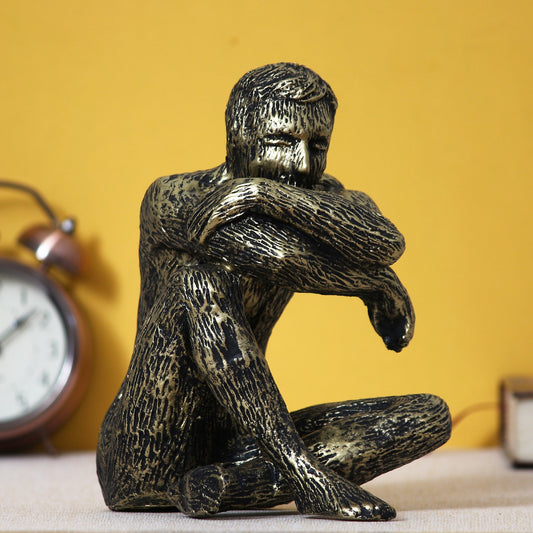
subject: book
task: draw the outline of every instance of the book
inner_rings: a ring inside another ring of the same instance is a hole
[[[503,379],[501,385],[501,415],[502,445],[510,461],[516,466],[528,466],[533,467],[533,376],[508,376]]]

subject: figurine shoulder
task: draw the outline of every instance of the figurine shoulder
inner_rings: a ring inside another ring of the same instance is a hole
[[[224,176],[222,166],[212,169],[188,173],[168,175],[156,179],[148,188],[142,201],[140,212],[140,221],[141,241],[157,245],[164,245],[175,248],[185,246],[188,242],[186,224],[201,199],[209,188],[219,183]]]
[[[159,212],[167,210],[175,212],[180,209],[180,206],[184,206],[192,202],[196,202],[205,190],[219,182],[223,173],[223,165],[211,169],[186,173],[168,175],[156,179],[148,188],[144,196],[141,207],[141,217],[144,218],[152,212]]]
[[[314,189],[316,190],[335,193],[339,194],[348,200],[352,200],[359,205],[360,205],[379,213],[379,209],[375,203],[366,193],[359,191],[345,189],[341,182],[333,176],[324,173]]]
[[[352,200],[359,205],[364,207],[376,213],[381,213],[376,203],[371,199],[369,195],[361,191],[351,190],[346,190],[341,193],[346,198]]]
[[[156,179],[149,187],[145,195],[149,200],[159,197],[172,196],[174,200],[179,200],[179,197],[200,192],[205,189],[210,187],[219,182],[222,177],[224,172],[223,165],[211,169],[185,173],[167,175]]]
[[[328,174],[323,174],[314,188],[316,190],[337,193],[341,193],[345,190],[344,187],[340,181],[334,177]]]

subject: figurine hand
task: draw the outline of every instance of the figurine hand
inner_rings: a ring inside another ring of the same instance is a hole
[[[414,332],[415,317],[413,307],[407,294],[399,306],[397,302],[388,301],[382,296],[366,303],[370,320],[375,330],[382,338],[387,348],[394,351],[399,352],[408,345],[413,336]]]
[[[187,224],[188,238],[203,245],[207,238],[221,225],[229,222],[243,215],[254,203],[259,196],[259,184],[249,180],[232,180],[222,184],[203,198],[194,210]]]

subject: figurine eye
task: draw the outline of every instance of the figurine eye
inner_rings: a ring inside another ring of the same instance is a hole
[[[319,138],[321,139],[315,139],[310,142],[310,146],[312,150],[320,152],[327,151],[329,146],[327,139],[323,138]]]
[[[266,146],[286,147],[290,147],[294,145],[295,140],[290,134],[282,133],[275,133],[277,134],[272,134],[265,136],[264,141]]]

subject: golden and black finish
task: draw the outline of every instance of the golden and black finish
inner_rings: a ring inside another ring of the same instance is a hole
[[[409,462],[437,448],[447,440],[450,430],[449,412],[443,400],[431,395],[380,398],[315,406],[290,414],[272,377],[264,355],[271,330],[295,291],[360,297],[367,305],[370,321],[389,349],[400,351],[412,338],[415,318],[408,294],[390,267],[404,252],[404,238],[365,193],[345,190],[339,181],[324,173],[337,102],[329,85],[313,72],[299,64],[272,64],[249,72],[234,87],[226,110],[227,162],[211,170],[167,176],[152,183],[142,203],[140,249],[141,290],[135,347],[128,373],[102,424],[98,447],[98,473],[106,503],[114,511],[172,507],[195,517],[232,509],[264,508],[294,500],[300,513],[361,520],[386,520],[396,516],[393,507],[358,486],[375,476]]]

